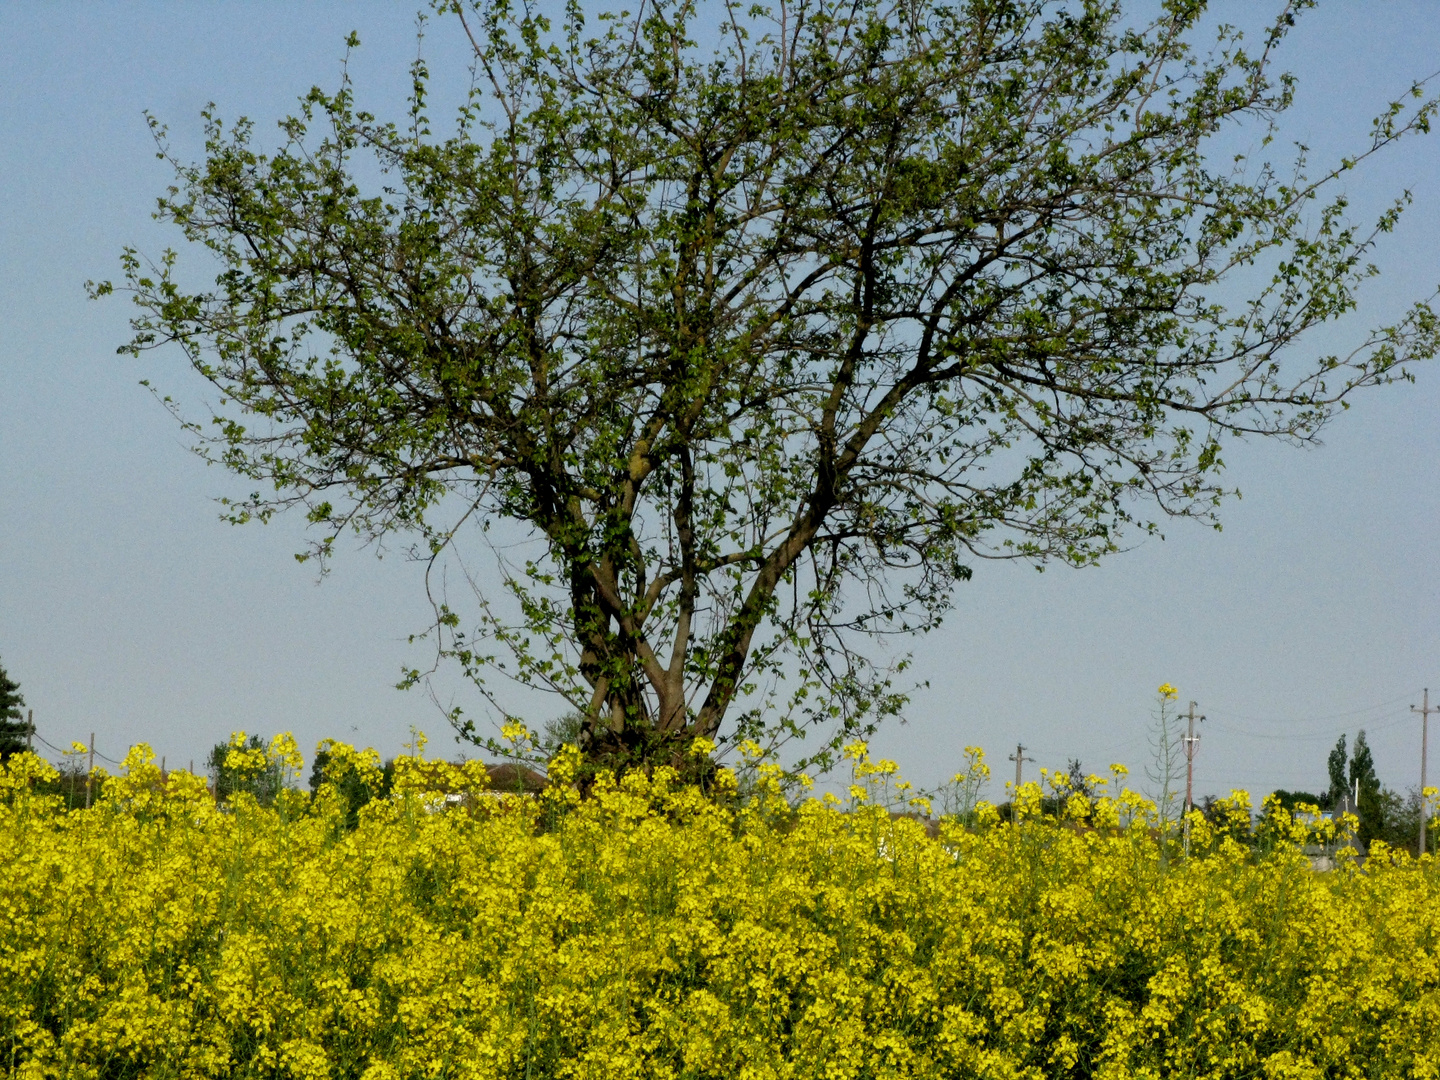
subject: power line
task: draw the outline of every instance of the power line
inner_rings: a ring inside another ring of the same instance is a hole
[[[1238,737],[1276,741],[1316,741],[1329,739],[1345,731],[1344,727],[1331,727],[1321,731],[1299,734],[1267,734],[1236,726],[1219,721],[1218,726],[1223,730]],[[1393,713],[1377,718],[1378,722],[1369,723],[1364,729],[1371,732],[1385,731],[1409,720],[1408,712],[1403,713]]]
[[[41,736],[32,728],[32,732],[34,738],[56,753],[67,754],[70,752],[53,745]]]
[[[1415,695],[1413,691],[1380,703],[1339,712],[1315,715],[1301,718],[1287,718],[1261,717],[1232,712],[1228,714],[1233,719],[1250,723],[1302,725],[1307,726],[1325,721],[1346,719],[1409,702]]]
[[[68,756],[75,752],[68,749],[63,749],[51,743],[42,736],[38,735],[38,730],[34,730],[34,737],[51,750],[62,755]],[[94,755],[106,762],[116,766],[123,766],[123,761],[118,761],[96,750]]]

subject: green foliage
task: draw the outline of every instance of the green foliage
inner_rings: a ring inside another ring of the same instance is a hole
[[[1300,805],[1319,808],[1323,805],[1321,797],[1308,792],[1276,789],[1266,801],[1268,806],[1272,800],[1275,806],[1293,815]]]
[[[1387,846],[1418,855],[1418,837],[1420,814],[1420,795],[1417,789],[1404,794],[1388,787],[1382,787],[1375,799],[1370,831],[1372,837],[1382,840]]]
[[[1328,809],[1356,814],[1359,822],[1357,838],[1366,849],[1375,841],[1382,841],[1387,847],[1418,854],[1418,836],[1422,797],[1417,788],[1403,794],[1384,785],[1378,776],[1364,729],[1357,733],[1349,754],[1347,771],[1346,736],[1342,734],[1328,756],[1327,765],[1329,788],[1323,796],[1303,795],[1306,799]],[[1277,791],[1273,797],[1288,810],[1293,808],[1294,801],[1287,792]]]
[[[543,745],[552,752],[565,745],[579,745],[584,735],[585,714],[578,710],[571,710],[560,717],[546,722],[543,729],[544,736]]]
[[[267,759],[257,767],[233,764],[230,757],[233,750],[240,749],[264,756],[268,746],[259,735],[251,735],[241,748],[225,742],[215,744],[205,762],[211,776],[217,801],[229,803],[238,793],[248,793],[262,806],[270,806],[286,785],[282,766],[279,762]]]
[[[98,801],[104,797],[105,784],[109,778],[101,771],[89,776],[84,764],[72,759],[57,768],[53,775],[47,775],[34,781],[34,789],[37,794],[54,798],[66,810],[79,810],[87,807],[87,799]]]
[[[11,755],[25,750],[30,729],[22,709],[25,704],[18,683],[9,676],[4,667],[0,665],[0,762],[7,760]]]
[[[556,693],[585,716],[581,746],[594,761],[683,763],[689,743],[826,734],[812,756],[828,765],[846,740],[902,706],[895,666],[871,661],[875,639],[936,626],[976,558],[1093,563],[1170,515],[1216,522],[1226,440],[1245,434],[1308,442],[1355,390],[1401,378],[1440,347],[1434,312],[1423,303],[1338,356],[1303,346],[1354,308],[1377,236],[1396,227],[1398,202],[1370,228],[1351,223],[1336,181],[1362,159],[1430,123],[1435,107],[1417,84],[1334,169],[1210,155],[1211,138],[1244,123],[1263,147],[1294,86],[1269,66],[1302,5],[1286,5],[1254,44],[1228,27],[1205,49],[1200,2],[1133,10],[1102,0],[816,0],[802,9],[725,6],[718,35],[689,0],[547,17],[504,0],[436,4],[473,43],[477,78],[450,134],[435,134],[426,62],[416,61],[408,117],[389,124],[355,108],[352,85],[307,94],[273,146],[259,146],[254,125],[207,110],[204,160],[178,161],[155,126],[176,178],[158,213],[221,266],[213,285],[186,282],[172,251],[153,264],[126,250],[125,283],[138,306],[130,353],[173,343],[218,391],[214,425],[186,420],[200,450],[255,485],[231,510],[236,523],[299,508],[318,531],[311,554],[323,558],[345,528],[371,540],[408,535],[422,558],[457,560],[474,589],[474,619],[437,586],[434,636],[503,718],[505,679]],[[491,527],[508,527],[494,589],[464,561]],[[473,720],[455,712],[458,730],[485,743]]]
[[[1358,790],[1362,799],[1367,790],[1378,791],[1381,785],[1377,775],[1372,754],[1367,741],[1365,731],[1361,728],[1355,739],[1350,760],[1348,781],[1352,790]]]
[[[312,796],[318,795],[323,784],[331,783],[345,804],[347,826],[353,829],[358,822],[360,810],[375,798],[387,798],[391,793],[394,781],[395,767],[393,758],[385,761],[377,778],[370,777],[346,763],[345,767],[334,767],[332,750],[322,743],[314,757],[308,783]]]
[[[1386,835],[1385,820],[1387,809],[1391,809],[1376,771],[1372,754],[1363,729],[1357,733],[1353,746],[1349,769],[1349,781],[1352,791],[1359,791],[1356,804],[1359,821],[1359,839],[1367,847],[1375,839]]]
[[[1346,776],[1347,753],[1346,746],[1346,736],[1342,733],[1327,760],[1327,766],[1329,782],[1326,807],[1340,805],[1349,789]]]

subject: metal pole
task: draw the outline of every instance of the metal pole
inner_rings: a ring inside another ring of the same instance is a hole
[[[1419,709],[1411,705],[1411,712],[1419,712],[1422,716],[1422,746],[1420,776],[1420,787],[1421,791],[1418,851],[1421,855],[1426,853],[1427,814],[1428,806],[1424,793],[1426,786],[1428,747],[1428,714],[1432,710],[1428,703],[1428,687],[1423,690],[1423,706]],[[1440,711],[1439,705],[1432,711]]]

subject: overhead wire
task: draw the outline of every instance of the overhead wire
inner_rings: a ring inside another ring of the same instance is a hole
[[[1330,727],[1322,731],[1290,734],[1286,733],[1262,733],[1229,724],[1222,720],[1213,721],[1218,728],[1228,734],[1243,738],[1260,739],[1274,741],[1316,741],[1330,739],[1338,733],[1343,733],[1343,728]],[[1362,729],[1371,732],[1380,732],[1395,727],[1409,719],[1408,712],[1383,715]]]
[[[77,752],[72,749],[63,749],[51,743],[42,736],[32,727],[31,732],[35,739],[51,750],[62,755],[69,756]],[[112,758],[104,754],[100,751],[87,748],[86,753],[94,753],[94,756],[107,763],[117,766],[123,766],[123,762]]]
[[[31,732],[34,738],[56,753],[68,756],[72,751],[62,749],[49,742],[42,736],[32,729]]]
[[[1419,697],[1419,691],[1411,691],[1388,700],[1363,707],[1331,713],[1314,715],[1298,718],[1286,718],[1264,717],[1231,712],[1227,716],[1236,720],[1252,723],[1308,726],[1328,721],[1343,720],[1387,709],[1413,698]]]

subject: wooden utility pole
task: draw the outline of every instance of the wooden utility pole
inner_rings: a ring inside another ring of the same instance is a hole
[[[33,709],[27,710],[27,752],[33,752],[33,738],[34,734]]]
[[[1187,765],[1187,777],[1185,807],[1185,813],[1188,814],[1193,807],[1193,759],[1200,737],[1195,734],[1195,724],[1197,720],[1202,721],[1206,720],[1203,715],[1197,716],[1195,711],[1197,703],[1190,701],[1188,712],[1188,732],[1184,739],[1185,754]]]
[[[1023,762],[1028,761],[1032,762],[1036,759],[1025,756],[1023,744],[1018,744],[1015,754],[1009,756],[1009,760],[1016,762],[1016,772],[1014,794],[1012,801],[1012,822],[1018,822],[1018,795],[1022,781],[1022,772]]]
[[[89,761],[87,773],[86,798],[86,808],[90,809],[92,798],[92,785],[93,771],[95,734],[92,732],[90,737],[89,750]]]
[[[1423,690],[1423,705],[1419,709],[1412,705],[1410,711],[1422,714],[1422,746],[1420,764],[1420,782],[1421,796],[1418,852],[1422,855],[1426,853],[1427,813],[1428,807],[1424,793],[1426,786],[1426,767],[1428,752],[1428,716],[1431,711],[1440,712],[1440,705],[1432,709],[1428,704],[1428,687]]]

